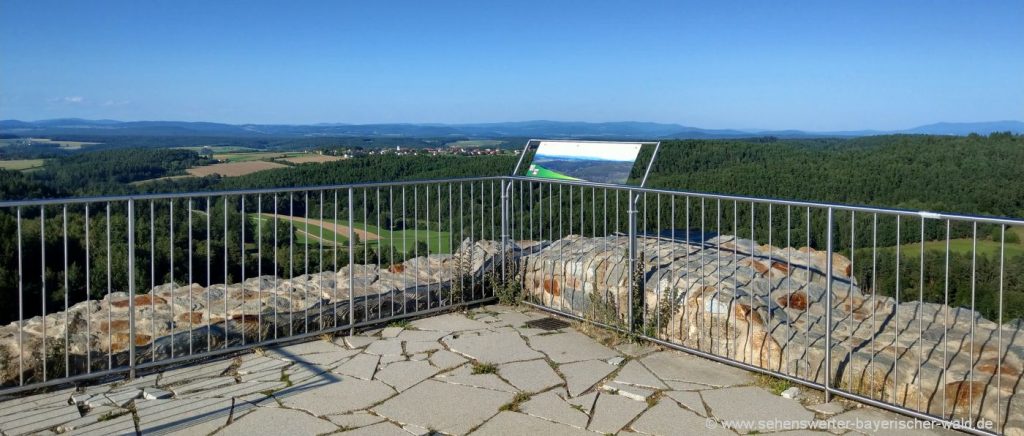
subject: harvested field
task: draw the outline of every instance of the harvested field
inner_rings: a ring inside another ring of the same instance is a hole
[[[279,214],[278,218],[284,220],[291,220],[297,223],[307,224],[307,229],[311,226],[325,229],[325,235],[332,231],[341,235],[348,235],[349,230],[348,226],[342,225],[326,220],[308,219],[301,217],[291,217]],[[355,234],[363,241],[375,241],[380,239],[379,235],[360,229],[353,229]],[[264,218],[273,219],[273,214],[263,213],[262,215]],[[312,231],[319,234],[319,229]]]
[[[16,171],[22,171],[42,167],[45,162],[43,159],[24,159],[22,160],[8,160],[0,161],[0,168]]]
[[[201,177],[216,174],[226,177],[240,176],[266,170],[281,168],[286,168],[287,166],[279,163],[260,161],[248,161],[244,162],[236,162],[222,163],[187,169],[187,172],[191,175]]]
[[[311,155],[284,158],[279,160],[295,164],[314,163],[322,163],[343,160],[343,157],[311,154]]]

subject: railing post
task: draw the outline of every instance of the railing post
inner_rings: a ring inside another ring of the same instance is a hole
[[[825,402],[831,401],[832,391],[832,364],[831,360],[832,348],[832,326],[833,260],[833,207],[828,207],[827,212],[826,253],[826,284],[825,303],[826,307],[825,320],[826,325],[825,346],[825,376],[824,380],[825,394]]]
[[[128,199],[128,292],[129,338],[129,342],[128,346],[129,354],[129,375],[130,379],[135,379],[136,353],[135,345],[136,341],[135,298],[135,274],[136,270],[135,259],[135,204],[134,199]]]
[[[348,192],[348,245],[349,267],[349,297],[348,312],[350,328],[349,333],[350,336],[354,335],[355,331],[354,327],[355,323],[354,316],[354,282],[355,284],[354,275],[354,261],[355,259],[354,254],[355,250],[354,243],[355,238],[354,227],[354,193],[353,188],[349,187]]]
[[[637,216],[636,201],[640,196],[635,197],[633,190],[628,190],[628,199],[627,213],[628,221],[627,227],[628,243],[628,328],[630,333],[635,333],[636,318],[635,309],[635,288],[640,283],[636,283],[637,249],[637,243],[636,214]]]
[[[512,188],[506,179],[501,179],[501,196],[500,198],[501,204],[501,259],[502,263],[501,268],[501,274],[503,285],[509,278],[506,271],[508,259],[506,258],[509,245],[508,243],[509,213],[508,194],[507,190]]]

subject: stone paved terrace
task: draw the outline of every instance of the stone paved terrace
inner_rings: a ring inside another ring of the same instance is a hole
[[[464,312],[443,314],[352,336],[328,337],[144,375],[134,380],[69,388],[24,397],[0,399],[0,431],[4,435],[68,433],[73,434],[326,434],[341,433],[355,435],[492,434],[733,434],[719,425],[726,420],[809,420],[822,417],[845,423],[909,420],[895,414],[839,400],[823,405],[821,393],[801,388],[795,399],[779,395],[780,384],[744,371],[684,353],[624,341],[605,332],[572,326],[550,331],[526,327],[525,322],[548,316],[525,307],[487,306]],[[935,430],[917,430],[916,434],[940,433]]]

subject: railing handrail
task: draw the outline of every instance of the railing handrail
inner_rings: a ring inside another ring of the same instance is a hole
[[[186,198],[196,198],[241,195],[249,195],[296,192],[344,189],[353,188],[366,188],[392,186],[404,186],[443,183],[450,183],[476,181],[499,180],[507,178],[507,176],[475,176],[471,177],[462,177],[435,179],[422,179],[376,182],[372,182],[303,186],[213,191],[197,191],[178,193],[133,194],[125,195],[74,197],[15,200],[6,200],[0,201],[0,208],[59,205],[93,203],[129,201]]]
[[[991,215],[977,215],[947,212],[940,212],[850,204],[808,201],[726,194],[661,188],[639,187],[583,181],[532,178],[523,176],[475,176],[437,179],[419,179],[388,182],[372,182],[251,189],[142,194],[13,200],[0,201],[0,208],[78,204],[109,202],[208,197],[281,193],[355,188],[366,188],[388,186],[405,186],[438,183],[452,183],[473,181],[500,180],[539,182],[647,193],[690,196],[714,199],[801,207],[830,208],[837,210],[897,215],[939,220],[966,221],[1013,226],[1024,226],[1024,219]]]
[[[730,200],[768,204],[818,208],[860,212],[888,214],[940,220],[970,221],[993,224],[1001,224],[1011,226],[1024,226],[1024,219],[986,215],[976,215],[893,208],[877,207],[873,206],[783,199],[679,190],[660,188],[638,187],[570,180],[542,179],[520,176],[512,176],[506,178],[513,180],[548,183],[630,191],[637,193],[650,193],[702,197],[711,199]]]

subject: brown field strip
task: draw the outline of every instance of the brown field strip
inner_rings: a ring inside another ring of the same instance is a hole
[[[226,177],[240,176],[266,170],[281,168],[286,168],[287,166],[279,163],[260,161],[249,161],[245,162],[239,162],[221,163],[187,169],[187,172],[191,175],[201,177],[216,174]]]
[[[279,219],[291,220],[298,222],[320,227],[328,231],[333,231],[341,235],[347,235],[350,227],[327,221],[323,221],[316,219],[308,219],[301,217],[292,217],[284,215],[278,215]],[[358,235],[363,241],[379,240],[380,236],[374,233],[359,229],[353,229],[354,233]],[[273,219],[273,214],[265,213],[260,214],[265,218]]]
[[[287,162],[295,164],[312,163],[322,163],[343,160],[344,158],[336,156],[318,155],[310,155],[308,156],[291,157],[287,158],[279,159],[278,160]]]

